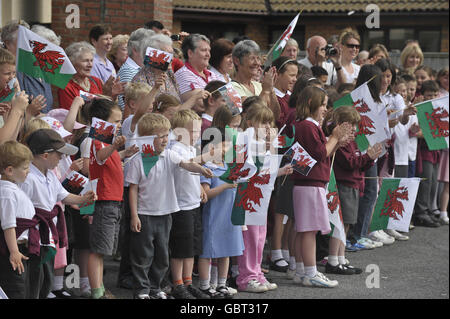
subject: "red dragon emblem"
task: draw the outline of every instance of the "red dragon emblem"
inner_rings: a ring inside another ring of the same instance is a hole
[[[33,65],[35,66],[39,66],[42,71],[47,72],[54,74],[54,70],[64,63],[64,55],[57,51],[49,51],[41,52],[47,45],[46,43],[42,43],[37,41],[30,41],[29,42],[32,48],[32,52],[36,59]]]
[[[7,97],[8,97],[8,95],[12,93],[12,91],[10,87],[8,86],[10,85],[7,86],[3,89],[0,91],[0,101]]]
[[[167,69],[167,67],[170,62],[169,59],[171,57],[164,52],[159,52],[159,54],[157,50],[153,50],[155,51],[150,51],[148,58],[151,65],[152,66],[159,69]]]
[[[359,128],[357,134],[355,135],[371,135],[375,133],[376,132],[371,130],[371,129],[375,129],[374,123],[368,116],[364,115],[363,114],[363,113],[367,113],[371,111],[371,110],[362,98],[354,102],[353,105],[360,114],[361,119],[359,124]]]
[[[82,191],[83,187],[86,182],[86,180],[82,175],[75,173],[72,177],[71,179],[67,179],[63,182],[63,186],[71,193],[78,194]]]
[[[245,151],[241,153],[237,153],[236,163],[230,168],[228,179],[232,181],[236,181],[240,178],[244,178],[248,176],[250,171],[250,168],[245,169],[241,171],[241,170],[244,166],[248,157],[247,152],[248,151]],[[235,145],[235,150],[237,150],[241,148],[241,146]]]
[[[430,116],[430,114],[426,112],[425,114],[428,121],[429,127],[431,131],[431,133],[434,138],[443,137],[448,137],[449,135],[449,121],[447,120],[448,121],[442,120],[446,118],[448,119],[449,115],[447,111],[442,107],[438,107],[440,108],[435,108],[431,114]]]
[[[338,194],[337,192],[330,192],[326,195],[328,207],[331,213],[334,213],[336,209],[337,209],[339,205],[339,201]]]
[[[238,188],[238,194],[240,197],[240,201],[236,205],[236,207],[242,207],[246,211],[252,212],[256,212],[254,205],[260,205],[260,201],[263,196],[261,189],[255,185],[267,185],[270,180],[270,175],[267,171],[265,172],[261,171],[261,174],[256,174],[248,180],[247,187]]]
[[[297,168],[299,170],[308,170],[313,161],[312,160],[312,159],[303,154],[301,154],[294,158],[293,165],[293,167]]]
[[[96,123],[97,124],[93,130],[91,127],[91,131],[89,135],[89,136],[95,139],[109,143],[111,144],[114,133],[114,125],[108,125],[106,128],[107,122],[101,121]]]
[[[237,107],[241,108],[242,106],[241,98],[240,97],[235,90],[231,87],[227,87],[227,94],[233,104]]]
[[[399,220],[398,215],[402,217],[405,210],[403,204],[399,199],[408,200],[408,188],[403,186],[396,189],[392,191],[388,190],[386,199],[382,208],[380,216],[388,216],[395,219],[395,220]]]
[[[151,146],[153,145],[145,144],[142,147],[142,156],[145,157],[154,157],[156,155],[155,152],[154,148]]]

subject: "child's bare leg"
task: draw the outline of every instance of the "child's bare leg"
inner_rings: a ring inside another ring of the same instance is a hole
[[[99,292],[96,292],[97,289],[101,289],[102,285],[103,269],[103,256],[99,254],[91,252],[89,256],[88,265],[88,273],[89,281],[92,291],[93,297],[99,297],[103,294]]]
[[[301,239],[301,256],[303,259],[305,270],[305,274],[310,277],[314,277],[317,271],[316,268],[316,231],[310,231],[306,232],[300,233]]]
[[[223,257],[225,258],[219,258],[217,259],[218,263],[218,287],[222,286],[226,286],[226,281],[228,273],[229,265],[229,258],[227,257]]]
[[[340,249],[341,243],[341,242],[338,238],[332,237],[331,237],[329,241],[329,250],[328,263],[333,266],[337,266],[339,264],[338,257]]]
[[[174,285],[175,286],[182,284],[183,284],[182,276],[183,268],[183,259],[177,258],[171,258],[170,261],[170,266],[172,278]]]
[[[198,261],[199,279],[200,285],[200,289],[205,290],[209,288],[210,286],[209,280],[210,268],[210,261],[212,261],[208,258],[199,258]]]
[[[191,285],[192,283],[192,275],[194,263],[194,259],[193,257],[191,258],[186,258],[182,259],[182,278],[185,285]]]

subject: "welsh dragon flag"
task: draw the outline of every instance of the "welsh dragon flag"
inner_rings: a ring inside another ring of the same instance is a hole
[[[232,212],[231,220],[233,225],[265,225],[267,222],[267,216],[268,208],[272,192],[277,175],[282,156],[277,154],[271,154],[267,152],[264,158],[264,163],[261,163],[257,158],[256,163],[259,171],[251,177],[247,182],[238,185]]]
[[[329,235],[340,240],[345,246],[346,243],[346,238],[343,220],[340,202],[338,195],[338,191],[335,178],[334,172],[332,169],[331,173],[330,180],[328,184],[326,197],[328,206],[331,231]]]
[[[147,177],[150,171],[159,159],[159,155],[155,153],[154,140],[156,135],[151,136],[146,136],[130,139],[138,146],[144,172]]]
[[[15,92],[15,88],[14,85],[16,80],[14,77],[7,85],[7,86],[0,91],[0,103],[4,102],[8,102],[11,101],[14,96]]]
[[[378,230],[391,229],[404,232],[408,232],[416,198],[420,182],[420,178],[384,178],[382,183],[373,214],[371,223],[369,229],[370,232]]]
[[[73,66],[62,48],[54,44],[22,26],[19,26],[18,34],[16,59],[16,69],[34,78],[39,78],[62,89],[64,89],[69,81],[76,72]]]
[[[295,139],[295,127],[296,126],[292,125],[293,134],[292,138],[288,137],[286,134],[282,134],[283,131],[286,127],[286,123],[280,130],[277,135],[277,136],[272,143],[272,146],[275,148],[286,148],[292,146],[293,143]]]
[[[271,65],[273,61],[280,57],[282,53],[296,26],[299,17],[301,13],[301,12],[297,14],[297,15],[291,22],[288,26],[287,28],[276,42],[269,52],[267,56],[267,59],[264,66],[266,67]]]
[[[225,155],[225,161],[228,165],[228,168],[226,172],[220,176],[220,179],[228,183],[241,183],[246,181],[257,172],[257,168],[253,160],[252,154],[252,150],[250,146],[254,135],[254,129],[250,128],[243,132],[239,132],[230,128],[226,128],[227,140],[231,137],[232,147]]]
[[[375,102],[372,97],[366,82],[351,92],[335,102],[333,106],[335,108],[342,106],[354,106],[360,114],[361,118],[355,140],[360,150],[365,151],[370,146],[390,138],[386,108],[380,103]]]
[[[449,95],[437,99],[426,101],[416,105],[419,124],[422,130],[427,145],[430,150],[437,150],[449,148]]]

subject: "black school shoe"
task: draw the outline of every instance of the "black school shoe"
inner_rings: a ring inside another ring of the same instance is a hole
[[[187,287],[182,284],[180,285],[178,285],[173,288],[171,294],[175,299],[198,299],[194,296],[193,296],[187,288]]]
[[[270,270],[274,270],[274,271],[286,273],[288,269],[289,265],[288,264],[285,266],[280,266],[276,264],[281,261],[285,261],[284,257],[279,259],[274,261],[270,260],[269,267]]]
[[[59,290],[53,291],[52,292],[55,296],[55,298],[49,298],[52,299],[69,299],[73,298],[72,295],[63,289]]]
[[[342,265],[345,267],[351,269],[356,273],[354,274],[360,274],[364,271],[360,268],[358,268],[350,265],[350,263],[346,263],[348,264]]]
[[[207,294],[202,291],[198,288],[191,284],[186,287],[188,292],[197,299],[211,299],[210,295]]]
[[[209,296],[211,300],[212,299],[225,299],[225,298],[224,294],[221,293],[210,287],[210,288],[204,290],[200,289],[199,290],[203,293]]]
[[[325,273],[343,275],[352,275],[356,274],[355,270],[351,268],[346,267],[345,265],[339,264],[335,266],[330,265],[332,264],[327,263],[325,267]]]
[[[414,221],[414,225],[417,226],[428,227],[435,228],[440,226],[440,223],[438,223],[434,222],[430,216],[426,214],[422,214],[420,215],[415,217]]]

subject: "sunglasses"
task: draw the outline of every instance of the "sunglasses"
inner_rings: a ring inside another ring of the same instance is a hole
[[[346,44],[347,49],[348,48],[352,48],[359,49],[360,47],[360,45],[358,44]]]

